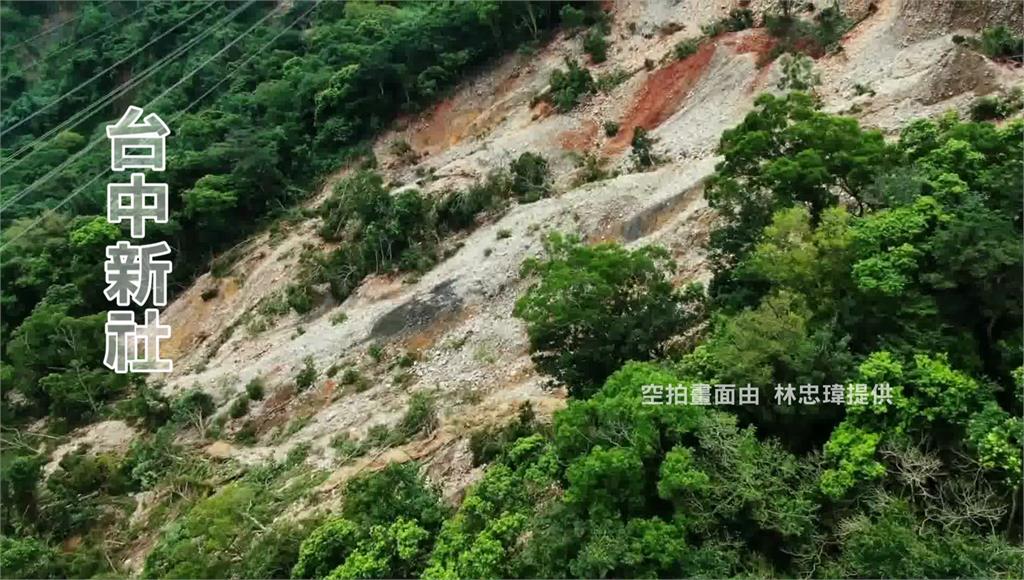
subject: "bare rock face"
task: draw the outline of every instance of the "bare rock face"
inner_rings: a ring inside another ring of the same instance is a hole
[[[703,180],[714,171],[720,134],[742,120],[760,93],[776,91],[780,69],[771,61],[775,41],[763,28],[721,35],[684,60],[673,57],[674,44],[699,34],[699,27],[744,6],[760,14],[771,0],[619,0],[607,4],[613,14],[609,60],[590,69],[594,77],[621,72],[625,80],[567,113],[540,110],[535,100],[566,57],[582,59],[579,37],[560,35],[533,55],[512,55],[467,81],[443,102],[380,137],[375,148],[386,180],[396,188],[414,187],[431,196],[475,182],[527,151],[542,154],[551,166],[557,192],[553,197],[513,208],[449,244],[448,256],[423,276],[371,276],[341,305],[327,301],[303,317],[290,312],[271,318],[260,314],[267,301],[290,284],[303,248],[330,249],[317,235],[317,217],[277,234],[265,233],[240,246],[235,266],[222,278],[203,277],[164,313],[177,338],[176,371],[162,388],[171,393],[198,385],[225,407],[255,377],[265,381],[269,398],[253,406],[249,419],[258,425],[256,446],[209,445],[207,453],[247,463],[282,457],[298,444],[309,444],[309,463],[336,471],[325,486],[332,489],[356,472],[415,457],[453,502],[479,476],[464,441],[475,428],[508,420],[523,401],[531,402],[543,418],[563,405],[563,393],[547,389],[529,361],[525,328],[511,313],[527,282],[519,277],[522,261],[543,252],[543,236],[552,231],[575,232],[589,241],[616,241],[633,246],[656,243],[669,248],[679,265],[678,284],[709,278],[704,245],[715,217],[703,196]],[[856,24],[842,39],[842,49],[814,62],[823,83],[816,89],[826,110],[848,114],[891,135],[910,119],[966,109],[976,96],[1024,84],[1023,69],[992,61],[952,42],[951,35],[1000,24],[1020,30],[1024,24],[1018,2],[935,0],[848,0],[840,5]],[[362,438],[372,427],[397,423],[416,392],[429,392],[438,403],[439,427],[433,434],[381,455],[337,468],[330,441],[340,433]],[[629,158],[629,138],[636,127],[648,129],[666,163],[653,172],[635,172]],[[616,178],[578,185],[578,156],[587,153],[603,157]],[[319,371],[314,387],[298,393],[291,385],[308,356]],[[362,390],[346,389],[332,369],[356,368],[366,382]],[[416,361],[400,374],[390,364],[407,351],[417,353]],[[347,172],[338,171],[309,204],[314,207]],[[608,120],[619,124],[620,136],[607,137],[599,128]],[[405,141],[413,151],[398,159],[391,145]],[[384,350],[382,362],[367,355],[372,344]],[[815,12],[832,5],[832,0],[815,0]],[[294,419],[302,420],[293,431],[285,427]],[[229,421],[226,432],[239,428]]]
[[[897,29],[904,42],[911,43],[951,33],[969,31],[978,32],[987,27],[1006,26],[1020,33],[1024,28],[1024,13],[1019,2],[982,0],[889,0],[899,5],[900,22]]]
[[[136,430],[121,420],[110,420],[92,424],[71,434],[68,442],[61,445],[54,450],[50,457],[50,461],[44,466],[43,473],[48,477],[57,469],[60,462],[66,454],[71,453],[80,448],[91,454],[113,453],[122,456],[128,449],[132,441],[139,435]]]
[[[976,95],[984,95],[997,91],[1000,86],[997,76],[997,65],[993,64],[980,54],[964,47],[957,46],[948,53],[936,67],[928,86],[921,96],[921,102],[926,105],[932,105],[965,93],[972,93]]]

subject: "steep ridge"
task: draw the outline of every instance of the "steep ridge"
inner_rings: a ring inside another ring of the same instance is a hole
[[[393,461],[420,459],[449,495],[456,495],[480,473],[471,466],[465,438],[472,429],[512,414],[521,401],[531,401],[542,416],[560,407],[565,394],[545,388],[529,360],[524,329],[511,310],[523,287],[518,271],[524,259],[542,252],[542,237],[549,231],[575,232],[589,240],[616,240],[632,245],[655,243],[669,247],[680,266],[679,283],[708,280],[703,245],[713,216],[702,195],[702,180],[713,171],[718,136],[741,120],[759,93],[775,90],[781,67],[766,60],[773,41],[762,28],[721,35],[683,61],[671,58],[673,44],[695,35],[700,24],[725,15],[737,3],[687,0],[612,3],[612,45],[607,62],[592,68],[595,75],[621,69],[631,76],[606,94],[598,94],[570,113],[558,114],[531,103],[566,57],[581,59],[580,38],[561,35],[533,55],[513,55],[469,81],[431,112],[401,121],[375,145],[383,174],[394,186],[413,186],[434,194],[475,181],[528,150],[549,159],[559,195],[511,210],[459,240],[458,249],[424,276],[372,277],[342,304],[324,304],[302,317],[289,313],[268,321],[266,330],[247,331],[260,304],[289,284],[304,245],[320,246],[316,217],[254,238],[236,250],[242,256],[227,277],[202,276],[164,314],[176,333],[169,350],[177,364],[163,388],[170,393],[198,385],[224,406],[252,379],[260,376],[274,395],[253,409],[251,416],[260,427],[258,444],[244,448],[222,443],[212,451],[249,463],[284,455],[300,442],[313,445],[307,461],[326,469],[335,464],[329,440],[341,432],[362,438],[373,426],[398,422],[413,392],[433,393],[441,413],[441,427],[432,436],[340,468],[322,487],[329,495],[351,474]],[[965,109],[976,96],[1024,83],[1024,70],[990,61],[952,42],[952,35],[1000,22],[1021,28],[1019,11],[951,0],[880,0],[843,6],[859,22],[842,41],[843,50],[815,61],[822,82],[818,90],[827,110],[853,115],[866,124],[890,133],[908,119]],[[638,125],[651,130],[667,163],[647,173],[628,173],[628,137]],[[611,179],[574,188],[574,151],[602,153],[624,173]],[[323,370],[343,361],[358,365],[372,385],[362,392],[348,393]],[[408,349],[419,353],[409,377],[398,378],[366,352],[374,344],[383,345],[388,359]],[[308,356],[320,372],[313,389],[297,396],[288,387]],[[411,165],[390,153],[391,142],[408,141],[419,158]],[[597,128],[606,120],[620,123],[620,135],[607,139]],[[314,208],[344,172],[338,172],[309,203]],[[302,427],[286,434],[286,423],[303,417]],[[869,87],[874,94],[855,95],[855,86]]]

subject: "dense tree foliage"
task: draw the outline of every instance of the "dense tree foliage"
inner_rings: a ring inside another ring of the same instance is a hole
[[[548,260],[531,259],[524,264],[523,274],[536,274],[540,280],[516,303],[515,314],[527,322],[533,360],[538,368],[568,386],[572,395],[584,397],[589,395],[613,372],[627,361],[650,359],[664,353],[666,341],[686,327],[700,307],[699,288],[681,294],[671,285],[669,278],[673,265],[664,249],[650,247],[630,252],[613,243],[588,247],[575,238],[565,238],[555,233],[545,241]]]
[[[562,3],[452,2],[172,2],[5,2],[0,5],[3,26],[0,146],[2,159],[0,270],[2,418],[6,429],[47,414],[46,427],[56,433],[103,418],[121,417],[144,428],[215,430],[211,397],[194,390],[172,402],[103,368],[103,248],[126,234],[104,220],[105,182],[118,180],[103,172],[110,164],[103,127],[120,116],[129,103],[159,114],[171,126],[166,172],[153,181],[167,182],[171,193],[170,224],[148,228],[153,240],[167,240],[173,249],[172,293],[210,267],[217,276],[230,266],[230,247],[257,229],[289,217],[295,205],[335,167],[368,156],[367,143],[396,116],[428,106],[473,68],[522,44],[540,42],[557,23]],[[117,495],[153,487],[192,469],[170,442],[169,431],[144,436],[124,458],[105,457],[101,477],[84,478],[81,485],[64,485],[64,470],[42,482],[43,445],[11,447],[19,433],[5,431],[2,452],[4,574],[27,576],[117,574],[107,563],[100,533],[66,559],[49,547],[78,532],[110,525],[121,510]],[[240,560],[228,526],[251,515],[240,502],[267,498],[242,485],[222,490],[177,527],[156,551],[148,567],[152,575],[221,576]],[[351,289],[367,272],[392,267],[422,269],[432,261],[434,222],[423,215],[434,203],[411,193],[394,202],[384,189],[373,201],[388,204],[383,213],[342,208],[339,220],[362,226],[372,238],[357,254],[330,263],[362,268],[344,284]],[[469,227],[477,214],[510,199],[533,200],[549,193],[546,161],[525,157],[519,180],[504,173],[467,207],[453,202],[437,212],[439,229]],[[294,564],[281,554],[262,550],[245,575],[285,576]],[[304,284],[288,290],[287,305],[305,312],[315,298]],[[175,497],[188,497],[204,476],[201,470],[173,483]],[[209,559],[188,559],[186,546],[198,542],[209,548]],[[291,527],[273,530],[284,544],[301,534]],[[76,473],[95,465],[90,459],[67,466]],[[348,273],[338,267],[331,281],[342,280]],[[309,271],[323,264],[309,259]]]
[[[105,245],[124,236],[101,217],[105,203],[105,180],[97,180],[56,211],[48,211],[110,164],[102,127],[121,113],[126,98],[159,114],[171,125],[166,173],[159,175],[172,193],[170,224],[150,228],[154,239],[167,240],[174,251],[173,287],[181,287],[242,237],[281,215],[328,171],[367,150],[362,144],[397,115],[429,104],[472,67],[522,43],[536,41],[557,22],[559,5],[547,3],[329,3],[297,2],[275,12],[269,3],[128,3],[99,1],[77,4],[78,14],[61,13],[59,3],[3,3],[2,10],[11,33],[2,56],[4,124],[2,130],[3,180],[2,293],[4,360],[4,408],[11,419],[11,392],[23,393],[19,411],[91,418],[102,401],[123,389],[98,363],[96,334],[103,322],[92,314],[104,309],[102,266]],[[349,285],[404,252],[403,266],[418,269],[431,262],[428,252],[411,253],[395,243],[395,227],[424,226],[409,195],[395,202],[394,215],[369,231],[374,249],[347,258],[359,271]],[[534,200],[543,193],[543,182],[526,181],[517,195]],[[309,310],[311,297],[302,289],[288,296],[296,310]],[[102,98],[123,88],[128,96],[106,103]],[[58,33],[32,36],[65,20]],[[73,122],[51,136],[49,130],[65,120]]]
[[[347,484],[341,517],[331,519],[311,533],[302,544],[292,578],[405,578],[418,577],[424,568],[438,530],[446,515],[436,492],[426,484],[414,463],[391,465],[379,472],[355,478]]]
[[[425,575],[432,577],[636,577],[643,576],[1012,577],[1024,566],[1020,524],[1022,412],[1020,203],[1024,123],[1017,119],[1001,127],[960,121],[955,115],[908,124],[894,143],[861,128],[855,120],[821,113],[810,96],[762,96],[755,111],[721,138],[722,160],[708,186],[708,198],[723,218],[711,238],[715,272],[705,327],[677,324],[668,333],[686,333],[689,353],[636,351],[624,358],[659,359],[656,363],[628,363],[603,382],[611,350],[624,344],[604,333],[626,323],[657,335],[659,327],[644,318],[644,308],[602,299],[589,309],[587,297],[632,269],[608,266],[599,256],[629,256],[622,248],[568,246],[547,261],[530,262],[540,280],[520,301],[538,367],[569,387],[574,399],[555,416],[552,433],[501,444],[497,460],[444,527]],[[839,383],[890,384],[892,405],[783,405],[772,402],[773,385]],[[642,404],[643,385],[752,384],[761,388],[760,405],[713,407]],[[633,301],[669,304],[656,285],[624,286]],[[594,372],[582,390],[573,368]],[[578,340],[598,340],[594,348],[576,348]],[[570,362],[601,352],[577,368]]]
[[[740,125],[723,133],[706,196],[720,218],[708,241],[714,277],[708,289],[678,286],[667,250],[594,243],[556,234],[546,238],[546,254],[523,264],[525,288],[513,311],[524,322],[535,367],[570,396],[548,426],[525,405],[511,422],[470,434],[470,450],[483,475],[452,508],[415,462],[359,471],[344,484],[337,513],[292,519],[298,498],[319,498],[326,474],[303,463],[308,447],[296,443],[285,460],[247,467],[197,457],[178,437],[185,429],[203,440],[264,396],[262,382],[251,383],[225,414],[200,384],[169,399],[150,387],[101,371],[102,247],[124,234],[101,217],[102,182],[54,212],[46,212],[107,163],[105,148],[88,149],[124,102],[86,108],[128,78],[143,80],[123,99],[146,103],[183,78],[153,109],[175,117],[166,178],[175,194],[171,221],[153,236],[174,241],[177,285],[209,266],[223,267],[223,251],[244,235],[282,216],[328,169],[366,155],[365,143],[393,117],[429,104],[470,68],[521,43],[535,41],[560,18],[597,62],[607,50],[606,21],[591,7],[513,2],[353,3],[312,5],[83,2],[71,16],[56,3],[0,3],[8,34],[3,65],[3,242],[2,419],[16,423],[45,415],[53,433],[109,416],[129,421],[140,433],[122,453],[77,447],[50,461],[51,435],[5,427],[0,456],[0,569],[5,577],[92,577],[124,574],[107,551],[115,544],[131,547],[132,493],[150,491],[164,503],[142,514],[154,535],[141,572],[144,577],[446,578],[571,577],[1018,577],[1024,566],[1021,519],[1024,371],[1022,364],[1024,121],[985,122],[992,111],[909,122],[893,140],[848,118],[823,112],[813,94],[762,95]],[[331,253],[306,252],[280,307],[309,313],[322,286],[344,299],[368,273],[428,269],[443,251],[443,238],[514,202],[530,203],[552,193],[547,159],[525,152],[477,184],[432,199],[362,167],[340,182],[318,211]],[[766,22],[781,48],[796,53],[829,51],[850,23],[833,7],[802,20],[786,0]],[[432,398],[419,392],[394,426],[378,425],[358,443],[339,433],[332,445],[354,455],[430,433],[439,422]],[[889,384],[893,402],[883,405],[777,404],[772,386],[850,384]],[[750,384],[761,390],[759,405],[653,405],[644,400],[645,386]],[[587,68],[569,60],[542,97],[566,112],[597,88]],[[1020,38],[998,28],[969,43],[997,56],[1013,58]],[[703,30],[708,36],[752,26],[753,14],[741,8]],[[656,165],[651,136],[638,130],[631,143],[638,170]],[[793,58],[784,88],[810,88],[806,60]],[[311,387],[320,372],[309,358],[294,378],[299,390]],[[54,179],[22,196],[22,191],[80,152]],[[232,54],[187,75],[232,39]],[[183,60],[162,60],[189,39],[198,39]],[[80,111],[81,122],[48,136],[47,130]],[[237,62],[279,34],[267,51],[237,68]],[[34,35],[62,19],[60,33]]]

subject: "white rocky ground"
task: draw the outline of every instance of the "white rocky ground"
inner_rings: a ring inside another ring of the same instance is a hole
[[[561,406],[563,394],[545,390],[527,355],[524,327],[510,313],[525,284],[518,274],[523,259],[542,251],[541,239],[549,230],[576,232],[591,240],[617,240],[632,244],[658,243],[670,248],[681,266],[679,282],[708,279],[702,246],[713,218],[702,195],[701,181],[713,171],[718,135],[741,120],[759,93],[774,89],[779,73],[775,65],[757,66],[772,42],[762,29],[725,35],[683,62],[670,58],[675,42],[699,34],[699,25],[728,13],[733,0],[615,1],[609,60],[593,70],[598,74],[622,68],[633,76],[609,93],[598,95],[570,114],[557,114],[529,104],[566,56],[581,59],[580,37],[559,37],[533,55],[513,55],[470,80],[431,112],[405,121],[378,141],[377,152],[387,177],[395,186],[413,184],[430,193],[465,185],[528,150],[550,159],[560,192],[557,196],[513,209],[464,238],[459,249],[421,278],[372,278],[340,306],[328,304],[301,318],[291,313],[272,321],[266,330],[254,334],[246,330],[261,300],[281,291],[291,280],[303,245],[319,246],[315,218],[292,226],[282,236],[265,233],[238,248],[243,257],[227,278],[203,276],[164,313],[175,334],[163,351],[176,359],[176,370],[163,387],[169,393],[199,385],[225,406],[254,376],[265,379],[270,396],[249,413],[262,426],[259,444],[247,448],[219,442],[208,448],[211,454],[250,462],[281,456],[298,443],[311,442],[310,463],[334,470],[330,438],[343,431],[360,438],[374,425],[397,422],[412,392],[429,391],[438,398],[442,427],[428,438],[339,468],[323,487],[328,491],[357,471],[411,458],[421,459],[450,495],[456,494],[479,474],[470,465],[465,438],[472,429],[508,417],[521,401],[532,401],[542,415]],[[860,0],[844,4],[847,13],[861,20],[843,41],[843,51],[817,60],[822,82],[819,92],[828,110],[851,113],[865,124],[891,133],[908,119],[966,108],[976,96],[1023,83],[1022,69],[992,62],[952,43],[954,32],[973,33],[992,23],[1023,27],[1020,4],[1012,1]],[[626,173],[613,179],[572,189],[572,149],[593,151],[610,157],[610,167],[627,167],[628,138],[637,122],[652,128],[667,163],[650,173]],[[373,384],[367,391],[349,394],[323,371],[342,362],[357,365]],[[288,388],[306,356],[311,356],[320,372],[315,388],[295,396]],[[408,349],[420,353],[410,382],[397,387],[389,361]],[[415,165],[404,165],[390,154],[390,142],[405,139],[421,157]],[[619,120],[623,137],[607,139],[600,127],[603,120]],[[366,351],[374,343],[385,345],[389,360],[373,364]],[[289,421],[307,417],[305,425],[290,435],[283,433]],[[871,87],[875,96],[853,96],[855,84]],[[342,173],[329,178],[314,206]],[[205,302],[201,295],[214,287],[219,293]],[[331,321],[341,311],[348,317],[338,325]],[[660,64],[648,72],[647,59]]]

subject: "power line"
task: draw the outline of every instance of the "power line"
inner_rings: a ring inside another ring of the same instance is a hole
[[[0,252],[9,246],[36,227],[41,222],[48,217],[54,214],[62,207],[69,202],[99,178],[109,172],[109,168],[105,168],[104,170],[94,176],[88,181],[77,188],[54,207],[45,211],[36,219],[0,247]]]
[[[274,43],[277,39],[317,8],[322,0],[317,0],[313,6],[290,24],[286,26],[266,43],[260,47],[248,56],[238,65],[208,89],[204,93],[194,100],[184,109],[177,113],[173,120],[175,120],[185,113],[223,83],[244,67],[247,63],[269,46]]]
[[[12,163],[8,163],[0,172],[1,176],[19,165],[30,156],[31,152],[23,157],[18,158],[21,153],[33,148],[39,143],[68,128],[76,125],[105,106],[129,91],[137,85],[163,68],[172,60],[176,58],[222,27],[238,14],[252,4],[256,0],[251,0],[227,15],[218,22],[170,53],[130,80],[112,90],[99,99],[62,122],[31,142],[25,145],[8,157],[17,159]]]
[[[127,15],[103,28],[75,41],[67,46],[61,47],[57,50],[33,61],[22,68],[23,72],[34,68],[43,62],[51,59],[71,48],[94,37],[104,33],[136,15],[146,9],[145,4]]]
[[[68,91],[16,123],[0,132],[0,138],[62,101],[67,97],[74,93],[133,57],[171,33],[178,28],[189,22],[201,13],[213,6],[212,2],[207,4],[184,20],[178,23],[157,37],[150,41],[127,56]]]
[[[0,205],[0,212],[5,211],[36,188],[40,184],[55,175],[87,153],[106,137],[100,136],[89,144],[43,176],[35,181],[20,192]],[[206,64],[221,54],[240,40],[257,25],[253,25],[250,29],[235,39],[195,69],[183,77],[147,104],[144,108],[147,108],[193,75]],[[256,1],[250,0],[247,4],[236,10],[232,15],[236,14]],[[256,24],[261,23],[272,14],[272,10]]]
[[[256,55],[261,52],[291,28],[317,8],[322,0],[318,0],[312,7],[283,29],[269,41],[252,53],[238,66],[173,117],[171,123],[178,119],[228,78],[238,71]],[[78,195],[99,178],[109,172],[106,168],[83,185],[77,188],[54,207],[44,212],[15,236],[0,246],[1,251],[32,230],[42,221],[54,213]],[[254,29],[272,15],[272,10],[241,35],[219,51],[158,96],[145,105],[144,110],[192,76],[207,64],[250,33]],[[87,148],[90,148],[103,139],[91,143]]]
[[[40,37],[50,33],[76,21],[82,18],[83,13],[79,12],[75,17],[59,23],[34,35],[33,36],[18,43],[13,46],[3,49],[2,53],[8,53]]]

